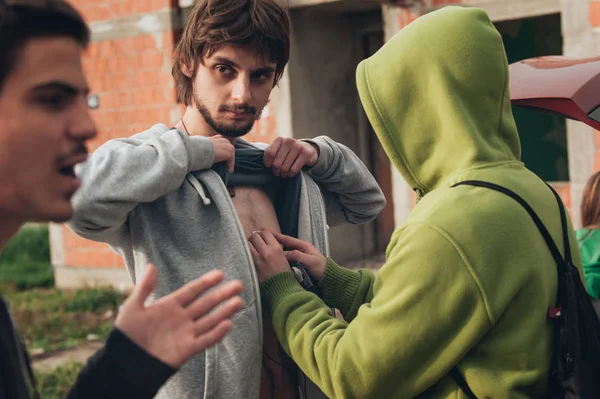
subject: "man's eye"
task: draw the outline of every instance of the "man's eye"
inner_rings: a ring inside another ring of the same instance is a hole
[[[224,65],[218,65],[217,67],[216,65],[216,70],[220,73],[228,76],[233,74],[233,70],[229,67]]]
[[[255,80],[260,81],[264,81],[271,77],[269,76],[272,75],[268,72],[263,72],[256,75],[255,76]]]
[[[63,108],[63,107],[67,105],[69,101],[69,97],[62,95],[50,95],[52,96],[47,96],[43,97],[40,99],[40,103],[50,108],[57,109]]]

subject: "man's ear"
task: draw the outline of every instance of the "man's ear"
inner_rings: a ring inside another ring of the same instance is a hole
[[[183,57],[180,57],[179,62],[180,69],[184,75],[188,77],[188,78],[192,78],[193,73],[192,72],[186,63],[184,62]]]

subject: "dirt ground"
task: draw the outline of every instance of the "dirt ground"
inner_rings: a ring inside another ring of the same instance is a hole
[[[104,342],[89,342],[73,348],[53,352],[45,354],[32,356],[33,368],[40,371],[50,370],[59,366],[73,362],[78,362],[84,364],[87,360],[90,357],[103,346]]]

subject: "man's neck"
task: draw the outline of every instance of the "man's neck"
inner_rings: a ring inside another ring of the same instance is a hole
[[[185,131],[191,136],[196,135],[207,137],[211,137],[217,135],[213,128],[209,125],[199,111],[192,106],[188,106],[182,118],[175,126],[179,129]]]
[[[15,219],[14,216],[0,213],[0,219],[2,222],[0,225],[0,252],[11,238],[15,235],[23,224],[23,221]]]
[[[212,137],[219,134],[206,122],[204,117],[200,113],[194,106],[188,106],[182,118],[175,126],[175,127],[181,131],[185,131],[188,135],[192,136],[196,135],[197,136]],[[237,138],[226,137],[234,146]]]

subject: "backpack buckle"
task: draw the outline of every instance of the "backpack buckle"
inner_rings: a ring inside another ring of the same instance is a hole
[[[551,319],[559,319],[562,315],[562,308],[558,307],[550,307],[548,311],[548,317]]]

